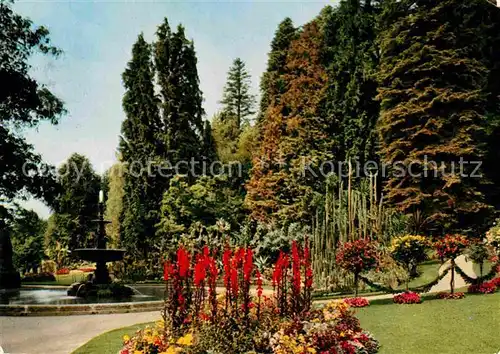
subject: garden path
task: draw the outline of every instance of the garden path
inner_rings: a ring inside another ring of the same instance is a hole
[[[66,354],[70,353],[94,337],[104,332],[114,329],[135,324],[154,321],[159,319],[158,311],[150,312],[117,314],[59,316],[35,317],[0,317],[0,345],[6,354]]]

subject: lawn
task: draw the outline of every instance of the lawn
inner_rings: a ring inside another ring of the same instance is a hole
[[[356,310],[357,316],[361,322],[362,327],[372,332],[380,342],[382,346],[380,354],[495,354],[500,351],[500,339],[498,335],[500,327],[500,292],[492,295],[466,295],[466,298],[458,300],[427,300],[418,305],[398,305],[386,300],[375,302],[369,307]],[[116,354],[121,347],[123,334],[131,335],[138,329],[144,326],[144,324],[119,329],[108,332],[96,337],[77,350],[72,354]]]
[[[129,335],[130,337],[138,330],[145,327],[148,323],[138,324],[132,326],[116,329],[102,334],[94,338],[73,352],[72,354],[114,354],[118,353],[121,348],[123,343],[123,339],[122,339],[124,335]],[[151,325],[154,323],[150,323]]]
[[[54,286],[61,285],[68,286],[76,282],[80,282],[86,280],[89,273],[86,273],[78,271],[73,271],[69,274],[55,275],[56,281],[48,281],[26,282],[21,283],[26,286],[35,285],[50,285]]]
[[[431,353],[448,354],[495,354],[500,352],[500,292],[490,295],[466,295],[466,298],[458,300],[428,300],[419,305],[373,304],[369,307],[357,310],[357,316],[360,320],[363,328],[372,332],[382,345],[381,354],[427,354]]]

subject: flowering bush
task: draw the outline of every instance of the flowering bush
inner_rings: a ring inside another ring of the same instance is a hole
[[[339,266],[348,271],[354,273],[355,287],[355,295],[357,298],[358,292],[358,278],[360,273],[364,271],[368,271],[374,268],[376,268],[379,262],[379,255],[376,242],[368,240],[361,239],[351,242],[347,242],[341,245],[336,256],[336,261]]]
[[[56,271],[56,275],[65,275],[70,273],[70,270],[67,268],[61,268]]]
[[[468,241],[465,237],[461,235],[456,234],[454,235],[447,235],[442,239],[438,240],[435,244],[435,249],[439,256],[443,259],[449,259],[451,264],[451,270],[450,291],[452,295],[454,293],[455,277],[455,267],[456,269],[455,258],[458,256],[466,249],[468,245]]]
[[[365,298],[357,297],[353,297],[355,298],[345,298],[344,301],[352,307],[356,307],[356,308],[369,306],[369,301]]]
[[[437,296],[440,299],[461,299],[465,297],[465,294],[462,292],[453,293],[441,292],[442,293],[438,293]]]
[[[394,303],[401,304],[417,304],[422,302],[422,300],[419,294],[414,292],[410,292],[408,291],[394,296],[393,299]]]
[[[479,284],[474,284],[469,286],[468,291],[470,293],[477,293],[490,294],[495,292],[497,287],[496,282],[492,281],[488,282],[486,282]]]
[[[360,354],[376,353],[379,347],[378,342],[368,333],[363,331],[347,303],[341,300],[332,302],[320,309],[311,309],[312,272],[308,245],[301,246],[295,242],[291,248],[291,254],[281,253],[273,273],[274,296],[270,297],[263,295],[262,276],[253,263],[253,251],[249,249],[231,249],[227,247],[223,252],[220,273],[215,253],[205,247],[201,252],[192,254],[180,246],[175,260],[164,262],[164,278],[166,285],[165,307],[163,311],[163,319],[153,328],[147,328],[131,338],[125,337],[121,354],[154,353],[273,353],[281,354],[296,353],[317,353]],[[216,294],[219,275],[226,290],[220,295]],[[250,295],[250,286],[253,282],[256,286],[256,292]]]
[[[405,268],[409,276],[416,265],[427,259],[426,249],[428,248],[429,244],[428,240],[423,236],[409,235],[397,237],[392,240],[390,251],[391,255],[396,262],[405,267]],[[408,291],[408,285],[409,277],[406,280],[406,288]]]
[[[435,243],[435,247],[436,251],[441,258],[445,259],[449,259],[453,260],[463,252],[467,247],[469,243],[465,237],[461,235],[456,234],[454,235],[447,235]]]

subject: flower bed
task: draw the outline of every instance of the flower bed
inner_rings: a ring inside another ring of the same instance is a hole
[[[438,293],[437,296],[440,299],[461,299],[465,297],[465,294],[462,292],[450,293],[444,292],[440,292],[442,293]]]
[[[422,300],[419,294],[414,292],[405,292],[394,296],[393,299],[394,303],[401,304],[417,304],[422,302]]]
[[[70,270],[67,268],[61,268],[56,271],[56,275],[65,275],[70,273]]]
[[[85,273],[87,273],[94,272],[95,270],[95,268],[89,267],[81,267],[83,268],[79,268],[79,270]]]
[[[493,281],[492,279],[492,281],[479,284],[474,284],[469,286],[468,291],[470,293],[477,293],[490,294],[495,292],[497,288],[496,281],[497,280]]]
[[[352,307],[356,307],[357,308],[369,306],[369,301],[365,298],[357,297],[353,297],[355,298],[345,298],[344,301]]]
[[[267,298],[263,317],[258,321],[256,310],[251,311],[250,325],[243,333],[240,328],[243,324],[228,317],[221,317],[219,322],[212,324],[206,316],[200,316],[198,324],[187,327],[184,333],[177,335],[165,334],[163,321],[159,321],[156,325],[137,332],[132,338],[127,336],[123,338],[125,344],[119,354],[150,353],[191,353],[224,352],[240,353],[244,352],[285,354],[286,353],[326,353],[349,354],[376,354],[379,349],[379,343],[370,333],[362,330],[358,320],[354,315],[348,304],[341,300],[334,300],[317,310],[311,311],[304,317],[292,320],[280,317],[274,307],[271,299]],[[225,298],[219,298],[219,308],[224,309]],[[231,347],[233,341],[239,342],[237,347]]]
[[[273,297],[263,296],[262,277],[253,264],[253,250],[241,248],[233,250],[228,247],[223,251],[220,270],[216,258],[217,254],[206,247],[194,255],[182,246],[178,249],[176,259],[166,261],[164,265],[164,277],[166,288],[165,304],[160,321],[155,326],[144,329],[131,338],[124,338],[124,346],[120,354],[145,353],[274,353],[278,354],[303,353],[372,354],[378,353],[379,343],[368,333],[363,331],[349,304],[342,300],[333,301],[321,308],[312,309],[311,305],[312,273],[309,249],[307,242],[303,247],[293,242],[290,255],[281,251],[273,272]],[[222,277],[225,290],[222,294],[217,294],[217,284]],[[257,291],[254,297],[250,295],[250,285],[255,283]]]

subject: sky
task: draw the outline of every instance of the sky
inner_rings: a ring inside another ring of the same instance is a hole
[[[17,12],[28,17],[37,25],[44,25],[49,29],[52,42],[65,52],[58,58],[36,57],[32,59],[33,75],[48,87],[65,102],[68,112],[57,127],[46,123],[25,133],[26,138],[43,157],[45,161],[58,166],[73,153],[77,152],[88,157],[97,172],[102,173],[116,161],[116,151],[121,124],[125,117],[120,103],[124,92],[121,75],[131,57],[131,48],[141,31],[148,41],[153,41],[157,26],[167,17],[172,28],[180,23],[184,25],[187,37],[193,40],[197,54],[200,86],[204,96],[204,107],[208,119],[220,108],[219,104],[228,69],[235,58],[239,57],[244,61],[251,76],[253,93],[257,95],[260,76],[265,70],[270,43],[278,24],[286,17],[290,17],[296,25],[303,25],[317,15],[323,7],[332,1],[219,1],[39,1],[19,1],[13,6]],[[49,211],[41,202],[30,200],[24,204],[44,217],[49,216]]]

